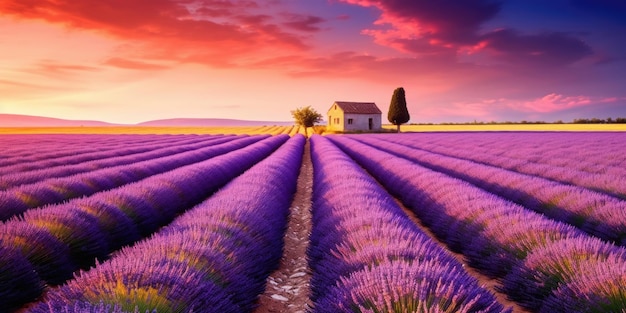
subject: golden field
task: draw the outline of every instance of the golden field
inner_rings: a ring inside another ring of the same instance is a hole
[[[283,134],[294,135],[298,133],[305,134],[303,127],[295,126],[276,126],[240,127],[236,126],[230,127],[163,127],[141,126],[114,126],[92,127],[20,127],[0,128],[0,134],[252,134],[269,134],[274,135]],[[401,125],[401,132],[432,132],[465,131],[626,131],[626,124],[485,124],[481,125]],[[386,124],[382,126],[385,131],[392,131],[396,129],[395,125]],[[315,126],[315,133],[324,134],[324,126]],[[307,133],[313,133],[310,128]]]
[[[303,127],[295,126],[270,126],[248,127],[173,127],[132,126],[114,126],[92,127],[22,127],[0,128],[0,134],[269,134],[273,135],[284,134],[294,135],[297,133],[304,133]]]
[[[481,124],[475,125],[401,125],[401,132],[435,132],[458,131],[626,131],[626,124]],[[388,124],[383,126],[383,129],[391,130],[395,130],[396,126]]]

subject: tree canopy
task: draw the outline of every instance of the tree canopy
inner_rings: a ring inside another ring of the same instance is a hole
[[[317,123],[321,122],[323,116],[314,109],[309,106],[301,108],[291,111],[291,113],[294,118],[297,125],[304,126],[305,128],[312,127]]]
[[[391,101],[388,113],[388,119],[390,123],[397,126],[397,131],[400,132],[400,125],[406,123],[410,120],[410,116],[407,107],[405,96],[405,92],[403,87],[399,87],[394,90]]]

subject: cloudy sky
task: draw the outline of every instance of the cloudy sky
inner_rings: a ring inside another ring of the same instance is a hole
[[[566,121],[586,117],[626,117],[626,1],[618,0],[254,0],[0,0],[0,112],[77,119],[91,119],[120,123],[134,123],[154,119],[184,117],[287,121],[291,119],[290,110],[309,105],[324,114],[335,100],[376,102],[384,113],[384,120],[394,88],[404,87],[412,122],[517,121],[523,120]]]

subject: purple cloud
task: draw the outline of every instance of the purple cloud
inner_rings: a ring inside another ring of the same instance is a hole
[[[548,32],[536,35],[523,35],[512,29],[501,29],[486,34],[481,38],[485,43],[485,48],[495,53],[495,56],[500,59],[514,64],[548,66],[561,66],[571,64],[580,60],[593,54],[592,48],[585,42],[568,34],[555,32]]]

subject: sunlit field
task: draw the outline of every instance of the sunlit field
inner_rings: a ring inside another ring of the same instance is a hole
[[[250,135],[265,134],[276,135],[283,134],[287,134],[292,136],[298,133],[304,134],[304,128],[295,126],[276,126],[240,127],[235,126],[231,127],[157,127],[135,126],[117,126],[95,127],[26,127],[0,128],[0,134],[214,134],[246,134]]]
[[[487,124],[483,125],[401,125],[401,132],[423,132],[464,131],[549,131],[626,131],[626,124]],[[388,124],[383,126],[383,129],[388,130],[395,130],[397,126]]]
[[[304,128],[296,125],[290,126],[268,126],[253,127],[236,126],[228,127],[163,127],[129,126],[83,127],[22,127],[0,128],[0,134],[210,134],[214,135],[219,134],[251,135],[266,134],[274,135],[285,134],[292,136],[296,134],[306,134]],[[626,124],[506,124],[494,125],[401,125],[401,132],[439,132],[474,131],[478,132],[485,131],[601,131],[626,131]],[[313,129],[308,129],[309,137],[312,133],[325,134],[325,126],[317,126]],[[384,132],[394,132],[397,126],[386,124],[382,126]]]
[[[304,128],[296,125],[290,126],[274,126],[243,127],[245,126],[220,127],[156,127],[134,126],[117,126],[95,127],[20,127],[0,128],[0,134],[200,134],[213,135],[224,134],[247,135],[261,135],[265,134],[274,135],[286,134],[292,136],[299,134],[308,135]],[[307,129],[309,137],[312,133],[321,134],[324,132],[324,126],[317,126]]]
[[[294,284],[276,280],[274,273],[289,261],[282,259],[290,250],[284,238],[293,238],[290,219],[298,214],[310,216],[301,222],[311,229],[296,240],[304,248],[291,256],[306,263],[292,270],[288,277],[302,279],[311,290],[299,293],[311,303],[309,313],[340,312],[479,312],[502,313],[550,312],[624,312],[626,305],[626,143],[626,132],[600,131],[599,125],[527,125],[526,131],[512,131],[504,125],[470,125],[460,131],[410,131],[369,134],[317,135],[323,128],[309,129],[307,140],[302,127],[282,126],[210,128],[144,127],[26,128],[20,134],[0,133],[0,312],[176,312],[263,313],[272,311],[255,309],[263,296],[290,304],[292,300],[276,292],[295,289]],[[560,126],[544,132],[546,126]]]

